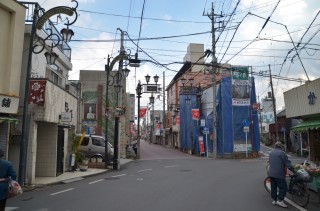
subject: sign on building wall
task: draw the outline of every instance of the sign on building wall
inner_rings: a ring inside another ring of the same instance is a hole
[[[248,67],[240,66],[233,66],[232,69],[232,92],[231,90],[232,96],[232,105],[235,106],[249,106],[250,104],[250,88],[249,83],[250,85],[249,78],[249,72]]]
[[[192,109],[192,119],[195,120],[199,120],[200,118],[200,113],[199,109]]]
[[[19,101],[19,97],[15,97],[3,95],[0,95],[0,113],[16,114],[18,111]]]
[[[48,81],[44,80],[32,80],[31,82],[30,80],[29,87],[30,93],[28,99],[28,103],[31,104],[31,103],[36,104],[42,106],[43,106],[45,102],[45,98],[46,82]]]

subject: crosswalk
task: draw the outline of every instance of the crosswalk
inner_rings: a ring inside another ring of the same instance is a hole
[[[258,152],[260,153],[261,156],[262,154],[261,158],[266,159],[268,159],[270,154],[272,151],[273,150],[270,150],[266,151],[262,151]],[[289,154],[287,154],[288,157],[293,157]]]

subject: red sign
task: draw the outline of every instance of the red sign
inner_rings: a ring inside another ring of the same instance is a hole
[[[205,153],[204,145],[203,136],[199,136],[199,144],[200,154]]]
[[[199,109],[192,109],[192,119],[197,120],[201,119],[200,118],[200,113]]]
[[[142,107],[144,108],[140,108],[139,111],[139,118],[143,118],[145,115],[147,111],[147,107]]]
[[[260,108],[260,104],[258,103],[253,103],[252,105],[252,109],[255,110],[261,109]]]
[[[180,125],[180,117],[176,117],[176,125]]]
[[[46,80],[32,80],[31,82],[30,80],[29,87],[30,93],[28,98],[28,102],[29,104],[31,103],[36,104],[42,106],[43,106],[45,102],[45,98]]]

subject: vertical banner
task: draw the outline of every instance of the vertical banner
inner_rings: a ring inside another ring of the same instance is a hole
[[[192,119],[195,120],[199,120],[200,118],[200,113],[199,109],[192,109]]]
[[[134,94],[130,94],[130,99],[129,97],[130,103],[129,101],[130,109],[130,115],[129,119],[130,117],[130,122],[134,122],[135,112],[135,96]]]
[[[139,114],[139,118],[143,118],[145,115],[147,111],[147,107],[140,107],[139,112],[138,116]]]
[[[43,106],[45,102],[45,98],[46,82],[48,81],[44,80],[32,80],[31,82],[30,80],[29,87],[30,93],[28,98],[28,102],[29,104],[31,103],[36,104],[42,106]]]
[[[233,66],[232,69],[232,105],[235,106],[249,106],[250,104],[250,88],[249,83],[250,85],[249,78],[249,71],[248,67],[242,66]]]
[[[176,125],[180,125],[180,117],[176,117]]]
[[[160,124],[156,124],[156,136],[160,136],[161,129],[161,125]]]
[[[205,153],[204,144],[203,136],[199,136],[199,143],[200,155]]]

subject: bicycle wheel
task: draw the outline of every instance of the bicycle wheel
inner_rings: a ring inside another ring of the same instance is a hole
[[[308,191],[305,183],[301,182],[294,182],[292,186],[291,193],[292,198],[295,203],[302,207],[304,207],[308,204],[310,195]]]
[[[271,191],[271,181],[269,177],[267,177],[264,181],[264,186],[267,192],[270,193]]]

